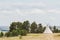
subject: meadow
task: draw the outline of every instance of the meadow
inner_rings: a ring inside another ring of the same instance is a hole
[[[36,34],[30,33],[32,34],[27,34],[27,36],[22,36],[22,38],[20,39],[20,37],[19,36],[13,37],[4,37],[0,38],[0,40],[55,40],[60,40],[60,33],[47,34]]]

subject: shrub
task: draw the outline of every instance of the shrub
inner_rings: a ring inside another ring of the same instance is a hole
[[[27,31],[25,30],[12,30],[14,31],[8,32],[4,35],[7,37],[8,37],[19,36],[17,35],[26,36],[27,35]]]
[[[27,35],[27,31],[26,30],[22,30],[18,29],[17,30],[13,30],[12,33],[13,36],[18,36],[19,35],[23,36]]]
[[[2,31],[0,34],[0,37],[4,37],[2,36],[4,35]]]
[[[8,37],[18,36],[18,31],[16,30],[11,31],[13,32],[8,32],[4,35]]]
[[[4,34],[6,35],[4,36],[8,37],[12,36],[12,33],[10,32],[8,32]]]
[[[19,33],[21,36],[26,36],[27,35],[27,31],[25,30],[20,30]]]
[[[18,36],[19,34],[20,33],[16,30],[13,30],[12,32],[12,36]]]
[[[19,39],[22,39],[22,37],[23,36],[19,35]]]

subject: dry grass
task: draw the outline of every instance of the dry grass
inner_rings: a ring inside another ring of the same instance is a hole
[[[60,33],[56,33],[54,34],[28,34],[27,36],[23,36],[22,39],[19,38],[19,36],[15,37],[6,37],[0,38],[0,40],[56,40],[60,40],[60,36],[57,35],[60,35]]]

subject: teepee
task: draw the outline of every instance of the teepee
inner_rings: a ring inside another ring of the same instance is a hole
[[[49,27],[50,26],[47,26],[44,32],[44,33],[48,33],[51,34],[52,32]]]

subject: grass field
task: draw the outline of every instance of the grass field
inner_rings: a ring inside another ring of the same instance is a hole
[[[4,37],[0,38],[0,40],[60,40],[60,33],[55,33],[53,34],[29,34],[26,36],[22,36],[22,39],[19,38],[19,36],[15,37]]]

